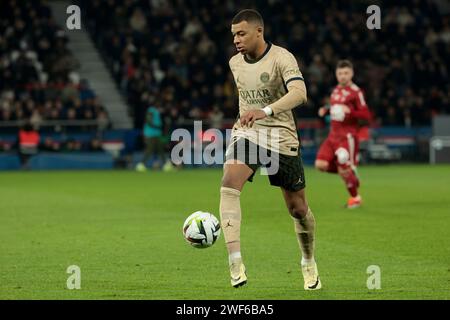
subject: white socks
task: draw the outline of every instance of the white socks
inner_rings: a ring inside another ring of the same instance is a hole
[[[236,261],[238,259],[242,259],[241,254],[241,252],[239,251],[235,252],[234,252],[229,255],[229,265],[231,265],[233,261]]]
[[[303,257],[302,256],[301,263],[302,266],[311,264],[315,263],[315,260],[313,256],[311,259],[306,259]]]

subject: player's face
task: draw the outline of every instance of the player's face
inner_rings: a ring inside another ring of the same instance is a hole
[[[343,67],[345,68],[340,68],[336,69],[336,76],[337,80],[340,85],[345,86],[349,84],[352,80],[353,76],[353,69],[352,69],[348,67]]]
[[[247,21],[243,21],[236,24],[232,24],[231,29],[233,36],[233,42],[236,47],[237,51],[243,54],[252,54],[256,50],[257,46],[257,42],[261,32],[262,28],[252,23],[248,23]]]

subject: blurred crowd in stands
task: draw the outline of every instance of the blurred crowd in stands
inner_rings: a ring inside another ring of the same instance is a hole
[[[97,121],[99,126],[106,128],[109,124],[108,114],[96,95],[89,87],[88,81],[80,78],[77,72],[80,63],[67,48],[67,39],[65,26],[58,26],[53,17],[47,1],[26,1],[6,0],[0,2],[0,121],[9,121],[30,122],[36,129],[40,128],[44,121],[53,120],[88,120]]]
[[[78,0],[89,30],[132,108],[136,127],[142,127],[146,108],[154,97],[167,116],[174,120],[206,118],[218,121],[222,118],[235,118],[238,110],[233,80],[228,68],[228,60],[235,52],[230,31],[230,21],[239,10],[250,7],[260,11],[265,20],[266,39],[287,48],[297,56],[307,84],[309,99],[307,105],[296,110],[300,119],[315,118],[319,107],[325,104],[335,82],[334,69],[337,60],[347,58],[354,62],[356,75],[355,82],[364,89],[375,120],[374,125],[388,125],[411,126],[430,125],[433,114],[450,113],[449,67],[450,61],[450,26],[449,3],[445,1],[422,0],[376,1],[381,6],[381,30],[369,30],[366,25],[367,16],[366,9],[374,1],[293,1],[271,0],[266,1],[194,0],[148,0],[144,1],[122,0]]]
[[[430,125],[433,114],[450,113],[449,65],[450,61],[450,20],[448,0],[377,1],[381,8],[381,30],[369,30],[366,25],[368,0],[345,2],[336,0],[298,1],[269,0],[265,1],[198,0],[76,0],[82,11],[83,25],[91,34],[122,92],[127,98],[136,128],[142,128],[148,106],[155,103],[162,111],[165,122],[174,128],[186,119],[209,119],[213,128],[221,125],[223,119],[236,117],[238,108],[234,82],[228,67],[228,59],[236,53],[230,30],[230,21],[239,10],[250,7],[259,10],[264,17],[266,40],[287,48],[296,55],[307,84],[309,100],[304,107],[296,109],[299,119],[317,119],[317,109],[325,104],[335,83],[334,70],[337,60],[345,58],[352,60],[355,66],[355,82],[364,90],[375,120],[374,125],[420,126]],[[81,80],[77,71],[80,63],[67,48],[67,30],[54,22],[48,2],[44,0],[28,1],[6,0],[0,2],[0,121],[15,120],[29,120],[37,129],[44,120],[97,120],[104,128],[109,125],[108,114],[86,80]]]
[[[89,151],[87,152],[103,151],[101,139],[97,138],[93,138],[86,141],[78,140],[70,136],[68,139],[56,139],[50,136],[42,137],[40,135],[40,140],[37,146],[37,151],[54,152],[66,152]],[[19,148],[20,144],[20,138],[15,141],[0,141],[0,151],[11,151]]]

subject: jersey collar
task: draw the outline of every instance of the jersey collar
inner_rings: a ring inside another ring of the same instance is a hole
[[[263,54],[261,56],[256,59],[252,60],[253,59],[248,59],[246,55],[244,55],[244,59],[247,63],[252,64],[256,63],[266,56],[266,55],[269,51],[272,45],[273,44],[269,41],[266,41],[267,45],[267,47]]]

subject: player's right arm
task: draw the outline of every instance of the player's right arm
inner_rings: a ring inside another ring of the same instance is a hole
[[[235,58],[235,56],[232,56],[229,61],[229,67],[231,72],[233,76],[234,82],[235,80],[235,84],[237,87],[237,85],[234,73],[235,69],[234,66],[234,62],[233,62]]]
[[[320,108],[319,107],[318,113],[319,117],[323,117],[328,114],[330,110],[330,106],[328,105],[326,105],[324,106]]]
[[[323,117],[328,114],[330,113],[331,106],[330,101],[330,97],[326,97],[328,98],[325,98],[325,104],[321,107],[320,107],[318,111],[318,115],[319,117]]]

